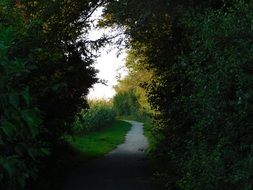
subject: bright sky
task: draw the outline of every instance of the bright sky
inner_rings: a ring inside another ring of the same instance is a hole
[[[118,56],[117,57],[118,51],[117,49],[110,50],[113,49],[109,46],[106,46],[106,47],[100,50],[100,56],[97,60],[96,59],[95,68],[99,70],[98,77],[103,80],[107,81],[107,85],[99,84],[95,84],[92,89],[91,88],[87,98],[91,99],[97,99],[102,98],[107,99],[112,97],[116,94],[113,88],[117,83],[117,79],[115,78],[120,74],[123,78],[127,73],[127,71],[124,65],[124,61],[126,56],[126,53],[122,53]],[[89,37],[92,40],[99,39],[105,32],[105,34],[111,31],[109,30],[99,29],[93,29]],[[101,8],[94,12],[92,19],[97,18],[101,15],[102,11],[102,8]]]

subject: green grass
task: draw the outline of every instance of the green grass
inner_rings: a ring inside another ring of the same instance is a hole
[[[147,139],[149,144],[148,151],[149,154],[153,152],[155,149],[155,143],[156,145],[155,139],[152,133],[152,125],[151,120],[146,120],[148,121],[144,122],[144,137],[145,135]]]
[[[51,155],[51,160],[49,163],[49,165],[45,171],[43,171],[42,177],[35,182],[38,184],[36,190],[43,190],[48,189],[61,190],[65,180],[73,170],[83,163],[87,162],[95,158],[102,156],[111,151],[115,148],[120,144],[124,142],[126,134],[131,127],[131,124],[120,120],[116,120],[111,127],[104,128],[99,131],[90,133],[84,136],[67,136],[63,138],[61,143],[58,144],[53,155]]]
[[[90,134],[83,136],[70,136],[66,137],[67,141],[69,142],[73,149],[77,151],[80,155],[82,160],[95,158],[101,156],[102,156],[116,148],[117,146],[118,145],[124,142],[126,134],[131,127],[131,124],[128,123],[123,121],[117,120],[116,120],[114,124],[110,127],[105,128],[102,130],[90,133]]]

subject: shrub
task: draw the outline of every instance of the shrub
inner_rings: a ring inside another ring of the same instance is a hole
[[[34,106],[30,95],[29,86],[21,82],[23,77],[32,70],[24,62],[11,54],[15,44],[20,38],[26,34],[25,30],[22,26],[21,14],[15,9],[7,8],[7,2],[1,2],[0,7],[3,7],[0,13],[0,18],[6,18],[0,22],[0,59],[1,57],[0,67],[0,136],[0,189],[11,190],[24,188],[28,179],[35,178],[38,168],[39,158],[47,154],[47,149],[43,148],[43,144],[38,137],[41,132],[41,119],[39,110]]]
[[[78,113],[81,107],[87,107],[86,99],[80,98],[88,94],[88,88],[97,81],[96,76],[96,71],[92,66],[94,56],[86,46],[92,46],[93,43],[87,43],[85,37],[88,32],[89,25],[88,18],[92,10],[100,2],[81,0],[71,1],[59,0],[47,2],[42,0],[34,1],[29,0],[23,1],[2,0],[0,3],[0,114],[0,189],[11,190],[17,189],[20,190],[32,185],[26,183],[32,179],[44,172],[38,169],[49,165],[48,161],[59,162],[51,154],[51,158],[43,158],[43,162],[39,162],[40,157],[47,153],[47,149],[44,149],[44,143],[50,148],[50,152],[57,152],[58,144],[62,135],[68,131],[68,124],[73,123],[76,113]],[[98,44],[95,41],[94,50],[100,47],[102,42]],[[31,189],[36,189],[39,185],[37,182]],[[47,167],[44,171],[50,171]]]
[[[114,122],[116,115],[116,114],[111,104],[106,102],[100,101],[93,101],[89,103],[90,105],[90,109],[84,110],[83,110],[78,114],[74,123],[74,132],[77,133],[85,134],[89,132],[99,130],[104,127],[108,126]]]
[[[129,46],[144,55],[146,63],[150,69],[154,69],[154,77],[147,87],[149,101],[153,109],[157,110],[152,132],[157,141],[155,155],[161,165],[162,172],[158,173],[166,186],[166,189],[193,190],[214,190],[225,189],[248,190],[253,189],[252,183],[253,179],[252,145],[253,117],[253,74],[252,63],[253,57],[252,34],[253,6],[252,1],[242,0],[170,1],[155,0],[151,2],[126,0],[127,1],[114,1],[108,4],[105,13],[106,22],[110,24],[121,24],[126,26],[126,34],[130,36]],[[135,59],[140,59],[139,55]]]
[[[118,116],[130,115],[133,114],[137,113],[140,106],[139,106],[138,102],[137,97],[134,93],[134,92],[130,90],[131,91],[123,92],[119,92],[114,96],[113,101],[113,105],[116,111]]]

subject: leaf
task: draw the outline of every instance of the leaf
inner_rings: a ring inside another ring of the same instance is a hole
[[[29,87],[28,87],[23,91],[22,96],[25,101],[28,107],[29,105],[30,107],[30,101],[31,103],[29,91]]]
[[[32,112],[34,111],[29,110],[25,110],[27,111],[23,111],[22,114],[21,112],[22,118],[28,126],[29,127],[32,138],[34,138],[37,134],[38,130],[37,129],[37,125],[39,125],[40,121],[40,119],[35,115],[36,114]]]
[[[11,64],[8,65],[8,73],[12,75],[15,74],[17,75],[21,75],[22,73],[27,71],[25,67],[23,62],[16,59],[17,60],[12,61]]]
[[[0,34],[0,38],[2,42],[3,40],[4,44],[10,45],[14,38],[14,36],[13,27],[9,27],[2,29]]]
[[[5,171],[10,175],[8,176],[12,176],[15,172],[15,168],[13,167],[15,164],[15,160],[16,162],[15,158],[8,157],[10,158],[3,158],[1,159],[0,157],[0,164]]]
[[[42,148],[40,149],[43,154],[44,155],[48,156],[50,154],[49,149],[46,148]]]
[[[18,109],[19,105],[19,101],[18,96],[14,94],[10,94],[9,97],[9,102],[14,108]]]
[[[36,149],[32,148],[31,147],[28,151],[29,156],[34,160],[36,160],[36,158],[38,155],[38,151]]]
[[[7,121],[3,123],[1,127],[2,131],[4,132],[6,136],[12,136],[14,134],[16,129],[14,125],[11,123]]]
[[[35,126],[39,124],[40,122],[40,120],[39,119],[33,111],[34,110],[24,110],[26,111],[22,111],[22,118],[26,123],[27,125],[31,126]]]

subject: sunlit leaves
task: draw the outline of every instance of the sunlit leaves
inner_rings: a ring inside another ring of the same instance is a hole
[[[106,102],[106,100],[102,101],[94,101],[96,100],[89,102],[90,106],[90,110],[83,110],[76,116],[76,120],[75,120],[73,129],[75,133],[80,134],[86,134],[92,131],[100,130],[104,127],[110,127],[111,124],[115,121],[116,113],[110,102]]]

